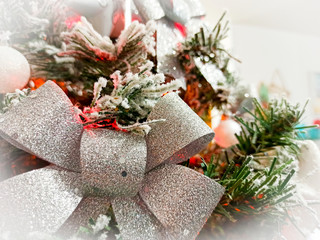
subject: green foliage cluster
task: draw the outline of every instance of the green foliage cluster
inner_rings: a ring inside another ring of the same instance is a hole
[[[185,76],[187,89],[181,91],[181,96],[184,100],[198,115],[202,117],[204,121],[208,121],[211,116],[207,116],[213,107],[225,111],[230,107],[231,97],[231,88],[236,85],[236,79],[233,73],[229,69],[229,63],[231,59],[235,59],[228,52],[223,45],[223,40],[226,39],[229,29],[229,22],[224,20],[225,12],[211,32],[207,29],[201,28],[199,32],[188,38],[177,48],[177,57],[181,65],[185,71]],[[203,67],[212,69],[216,68],[216,72],[220,77],[213,83],[208,81],[199,69],[201,64]]]
[[[238,117],[234,117],[242,124],[242,130],[240,134],[236,136],[239,142],[234,151],[239,156],[245,156],[265,151],[269,148],[276,146],[286,147],[294,153],[297,154],[299,151],[299,147],[296,143],[296,140],[299,135],[299,130],[310,127],[299,127],[303,114],[304,114],[306,105],[300,110],[300,104],[292,105],[285,99],[271,101],[267,108],[263,108],[257,100],[253,99],[255,109],[253,113],[247,109],[245,109],[252,117],[252,121],[246,121]]]
[[[154,51],[153,35],[155,30],[152,22],[145,25],[134,22],[126,29],[121,34],[117,40],[113,40],[106,36],[102,36],[94,30],[90,23],[83,17],[80,24],[75,24],[71,30],[60,33],[60,44],[53,45],[46,39],[38,43],[29,44],[28,52],[33,54],[27,54],[29,62],[33,65],[34,71],[33,77],[44,77],[47,79],[54,79],[58,81],[78,83],[84,84],[84,89],[92,89],[94,84],[100,76],[110,79],[110,75],[117,71],[123,74],[129,72],[138,73],[141,66],[146,63],[147,59],[152,54],[148,51]],[[111,85],[109,91],[113,90]]]
[[[260,171],[254,171],[250,165],[254,157],[248,156],[242,165],[236,164],[232,161],[226,168],[222,176],[216,180],[226,189],[225,193],[216,209],[215,209],[214,213],[226,216],[230,221],[234,222],[243,215],[258,215],[273,211],[278,211],[277,206],[282,202],[288,199],[294,195],[295,186],[289,182],[296,171],[292,168],[293,159],[289,160],[282,164],[276,167],[277,158],[274,158],[270,167]],[[212,178],[215,174],[214,174],[216,166],[211,162],[203,165],[205,175]]]
[[[299,149],[297,142],[299,131],[303,128],[313,127],[314,126],[299,127],[300,122],[305,111],[305,105],[301,110],[298,104],[294,105],[290,104],[287,100],[274,100],[265,108],[254,98],[254,108],[253,112],[246,110],[251,118],[247,120],[237,117],[236,118],[242,126],[242,132],[237,136],[239,143],[224,151],[225,155],[221,154],[216,156],[212,156],[211,161],[207,163],[205,161],[201,164],[204,174],[220,183],[226,190],[223,196],[209,221],[214,228],[218,228],[227,222],[219,220],[219,215],[233,223],[245,217],[259,217],[263,216],[271,222],[276,222],[287,217],[286,207],[296,204],[295,183],[291,181],[295,173],[295,164]],[[264,155],[269,148],[280,147],[283,151],[291,154],[276,154],[273,156],[266,156],[268,161],[264,163],[260,163],[256,156],[260,154]],[[262,165],[259,168],[254,167],[258,164]],[[225,226],[220,230],[225,229]]]
[[[235,79],[232,73],[228,70],[228,66],[231,59],[234,59],[223,46],[222,41],[227,38],[229,30],[229,21],[223,22],[226,12],[221,17],[216,25],[213,30],[207,33],[203,28],[191,38],[186,40],[178,51],[179,52],[178,57],[181,63],[186,69],[190,69],[191,73],[196,75],[198,77],[203,77],[199,70],[195,67],[189,67],[194,65],[194,59],[199,57],[201,61],[205,64],[214,64],[217,68],[221,70],[226,78],[226,83],[234,83]]]

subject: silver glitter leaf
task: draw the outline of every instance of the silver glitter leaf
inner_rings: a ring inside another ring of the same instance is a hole
[[[198,233],[218,203],[224,192],[224,188],[213,180],[193,170],[180,165],[173,165],[164,165],[148,173],[145,178],[144,184],[140,192],[141,197],[149,209],[157,218],[173,238],[182,240],[195,239]]]
[[[159,119],[162,118],[167,120],[154,126],[146,137],[148,149],[147,164],[146,170],[148,171],[163,163],[177,163],[185,161],[190,157],[202,150],[214,137],[214,133],[211,128],[207,126],[177,94],[173,93],[170,93],[161,98],[149,116],[149,120]]]
[[[176,56],[175,50],[178,46],[179,42],[183,41],[183,37],[179,31],[175,29],[174,24],[165,18],[157,21],[157,63],[158,61],[157,68],[158,72],[163,72],[161,73],[172,75],[175,79],[179,79],[185,86],[184,73],[178,60]]]
[[[135,196],[139,190],[145,172],[147,148],[145,138],[141,136],[128,133],[105,129],[91,129],[93,130],[84,131],[81,143],[81,155],[82,177],[84,182],[85,188],[90,196],[107,196],[111,197],[120,196]]]
[[[200,0],[184,0],[185,2],[188,6],[190,10],[190,13],[191,17],[195,17],[204,16],[206,12],[205,11],[203,6]]]
[[[216,89],[218,87],[218,83],[223,83],[227,80],[226,79],[221,70],[216,67],[216,65],[209,63],[203,63],[200,58],[195,58],[194,60],[195,64],[201,73],[208,82],[212,87],[214,89]]]
[[[48,167],[41,169],[32,171],[12,178],[0,183],[0,228],[0,232],[7,231],[17,234],[16,239],[23,239],[24,234],[30,232],[40,230],[49,233],[53,233],[58,230],[74,211],[83,197],[79,190],[81,186],[81,179],[78,173],[73,172],[56,167]]]
[[[165,14],[160,5],[159,1],[157,0],[133,0],[139,12],[139,14],[146,22],[150,20],[157,20],[165,16]]]
[[[63,91],[56,84],[51,81],[47,81],[46,83],[4,114],[1,117],[5,120],[0,123],[0,136],[15,146],[21,149],[37,156],[54,164],[73,171],[80,171],[80,141],[83,128],[81,123],[77,121],[76,113],[74,107],[69,99]]]
[[[163,10],[168,18],[175,22],[180,22],[178,23],[186,24],[189,20],[191,17],[191,15],[190,10],[188,5],[185,1],[181,0],[160,0],[160,3],[163,9]]]

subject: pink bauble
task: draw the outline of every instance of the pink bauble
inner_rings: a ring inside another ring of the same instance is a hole
[[[235,121],[230,119],[226,120],[221,121],[218,127],[214,129],[215,133],[214,141],[220,146],[224,148],[227,148],[238,143],[238,141],[236,137],[235,138],[235,134],[239,134],[241,132],[241,128],[239,124]]]
[[[10,47],[4,46],[0,46],[0,93],[6,93],[13,92],[17,89],[23,88],[28,82],[30,75],[30,68],[29,64],[27,60],[21,53],[14,49]]]

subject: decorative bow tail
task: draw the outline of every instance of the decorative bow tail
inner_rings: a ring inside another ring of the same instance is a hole
[[[81,226],[86,226],[90,218],[96,219],[99,214],[106,213],[111,203],[123,239],[194,239],[222,196],[224,189],[216,182],[188,168],[174,164],[184,161],[199,151],[212,140],[214,133],[175,93],[168,94],[161,98],[149,116],[150,120],[164,118],[165,122],[155,125],[146,138],[132,134],[104,129],[83,130],[82,125],[71,102],[61,89],[49,80],[41,87],[0,117],[0,135],[14,145],[47,161],[54,165],[17,176],[0,183],[0,227],[2,232],[8,231],[14,234],[15,239],[26,239],[24,234],[36,231],[63,234],[75,232]]]

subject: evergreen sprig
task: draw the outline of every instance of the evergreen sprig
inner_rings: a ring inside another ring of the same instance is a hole
[[[267,108],[263,108],[259,102],[255,98],[253,101],[255,108],[253,113],[247,109],[244,109],[252,116],[252,121],[246,121],[243,119],[236,116],[235,118],[241,123],[242,130],[240,134],[235,134],[239,142],[233,150],[238,156],[242,157],[266,151],[268,149],[276,146],[285,147],[292,151],[296,155],[299,151],[299,147],[296,142],[299,135],[299,131],[304,128],[315,127],[311,126],[299,127],[303,115],[307,104],[301,109],[299,104],[293,105],[284,99],[272,101]]]
[[[225,192],[208,223],[210,225],[217,229],[227,222],[224,219],[234,222],[246,217],[260,217],[269,222],[286,219],[287,215],[285,208],[292,206],[298,201],[295,191],[295,183],[291,180],[295,173],[295,159],[300,150],[297,141],[301,129],[315,126],[300,127],[300,123],[306,108],[306,103],[302,109],[299,104],[293,105],[284,99],[271,101],[266,109],[255,99],[253,101],[255,107],[253,112],[246,109],[251,118],[247,120],[237,117],[235,118],[242,124],[242,132],[236,136],[240,142],[231,148],[224,151],[225,157],[221,154],[217,156],[212,156],[210,161],[201,163],[202,171],[206,176],[216,180],[225,188]],[[257,157],[276,147],[289,150],[292,154],[279,154],[272,158],[268,156],[268,162],[263,164],[257,161]],[[257,164],[262,167],[257,168]],[[225,225],[220,230],[225,229]]]
[[[287,217],[287,213],[283,210],[284,206],[289,207],[295,205],[295,185],[291,180],[295,172],[292,166],[294,161],[293,159],[287,161],[279,165],[277,158],[274,158],[270,167],[262,170],[254,170],[251,164],[253,160],[252,156],[246,157],[245,161],[240,165],[231,160],[222,171],[219,167],[219,158],[214,155],[209,163],[203,163],[202,168],[205,176],[214,179],[225,188],[225,192],[219,203],[208,220],[207,225],[202,234],[208,231],[218,239],[226,239],[226,233],[243,223],[242,218],[246,222],[255,221],[252,219],[259,219],[259,222],[264,222],[263,228],[270,227],[270,231],[274,231],[277,223],[282,221]],[[262,227],[258,223],[256,227]]]
[[[29,49],[32,53],[29,58],[29,62],[33,65],[35,77],[44,77],[47,79],[54,79],[58,81],[71,82],[75,83],[80,82],[84,85],[84,89],[92,89],[94,84],[100,76],[110,80],[110,75],[117,71],[123,74],[130,72],[135,73],[139,73],[139,67],[147,62],[148,56],[155,55],[155,42],[154,37],[155,27],[154,23],[150,22],[145,25],[137,22],[132,22],[128,28],[124,30],[115,42],[107,36],[101,36],[83,16],[80,23],[76,23],[71,30],[61,33],[60,40],[64,44],[57,46],[51,45],[44,41],[34,42],[29,44]]]
[[[289,182],[295,172],[291,167],[293,160],[289,160],[278,167],[274,167],[278,158],[274,158],[272,166],[261,171],[254,171],[250,165],[253,158],[248,156],[241,166],[238,165],[232,162],[228,165],[222,177],[217,181],[226,189],[225,193],[220,202],[218,207],[215,209],[215,213],[221,214],[229,218],[229,220],[234,221],[240,216],[247,215],[259,215],[267,213],[278,212],[277,206],[294,195],[295,186]]]
[[[148,116],[158,101],[165,93],[178,90],[181,84],[178,80],[174,80],[166,84],[164,74],[152,74],[151,69],[154,63],[150,62],[144,66],[141,66],[141,72],[136,74],[128,73],[122,76],[119,70],[110,76],[113,80],[113,91],[109,94],[104,94],[103,91],[108,84],[108,80],[102,77],[94,84],[94,97],[90,107],[84,109],[87,119],[86,125],[99,124],[103,126],[103,120],[115,119],[119,128],[139,134],[144,135],[148,133],[151,128],[149,125],[162,120],[147,121]]]
[[[180,63],[186,72],[185,76],[187,89],[181,93],[182,97],[187,104],[202,117],[206,122],[210,117],[205,115],[214,107],[220,110],[226,110],[232,101],[230,88],[237,83],[234,75],[228,68],[231,59],[235,59],[228,52],[223,45],[223,40],[227,38],[229,27],[229,22],[224,20],[225,12],[211,32],[202,28],[198,32],[181,44],[177,50],[177,56]],[[203,68],[214,69],[216,76],[213,82],[205,77],[200,69],[203,64]]]
[[[216,25],[210,33],[206,31],[201,27],[199,32],[189,39],[188,39],[183,43],[178,51],[179,52],[178,57],[181,63],[185,68],[190,70],[199,77],[203,77],[200,71],[194,65],[194,59],[199,57],[203,64],[214,64],[217,68],[221,70],[226,78],[226,83],[233,83],[235,80],[233,75],[228,69],[228,65],[231,59],[234,59],[223,46],[222,41],[227,38],[229,30],[229,22],[224,20],[226,13],[224,13],[221,17]]]

